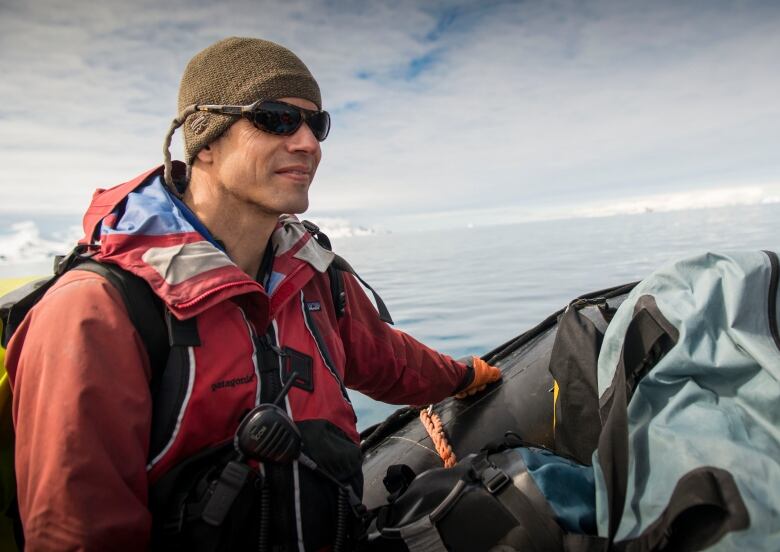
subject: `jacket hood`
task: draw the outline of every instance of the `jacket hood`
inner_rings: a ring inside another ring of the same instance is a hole
[[[116,265],[144,279],[178,319],[185,319],[196,315],[217,303],[233,297],[262,319],[269,320],[287,300],[297,293],[316,272],[324,272],[335,255],[318,244],[295,216],[282,215],[269,243],[275,253],[273,270],[265,288],[238,268],[194,216],[181,202],[173,198],[162,182],[162,167],[157,167],[128,182],[107,190],[98,190],[84,218],[85,237],[80,242],[96,248],[95,259]]]

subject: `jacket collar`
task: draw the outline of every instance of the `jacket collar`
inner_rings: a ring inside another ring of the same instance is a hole
[[[199,221],[182,203],[171,196],[161,180],[162,167],[158,167],[109,190],[98,190],[84,218],[85,237],[80,241],[97,247],[96,260],[115,264],[144,279],[178,319],[195,316],[217,303],[232,298],[243,303],[258,316],[268,320],[318,272],[325,272],[335,255],[319,245],[295,216],[283,215],[269,241],[275,255],[267,290],[237,267]]]

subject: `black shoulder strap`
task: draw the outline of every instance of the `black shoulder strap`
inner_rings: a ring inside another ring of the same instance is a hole
[[[339,318],[344,314],[346,306],[346,294],[344,290],[343,279],[341,272],[349,272],[359,280],[366,288],[370,290],[375,300],[380,319],[385,322],[390,324],[394,323],[387,307],[377,292],[366,282],[362,279],[346,260],[335,253],[335,258],[328,268],[328,272],[333,302],[336,309],[336,313]],[[304,227],[321,246],[329,251],[332,251],[332,246],[329,238],[321,231],[317,225],[307,220],[303,220],[302,223]]]
[[[82,259],[69,269],[90,271],[103,276],[118,290],[126,307],[130,319],[140,336],[147,351],[152,371],[150,385],[152,401],[152,414],[149,456],[150,461],[159,454],[174,433],[179,411],[189,382],[189,373],[186,349],[190,346],[200,346],[196,319],[179,320],[174,317],[143,279],[115,265]]]
[[[81,270],[95,273],[106,279],[119,293],[128,313],[129,318],[142,340],[149,357],[152,374],[150,385],[152,400],[152,429],[150,437],[150,460],[159,453],[172,434],[188,383],[189,372],[186,351],[187,347],[200,345],[196,319],[176,320],[143,279],[115,265],[95,261],[84,255],[84,251],[76,247],[69,255],[58,258],[55,263],[54,275],[46,279],[38,280],[0,298],[0,312],[4,346],[27,314],[33,307],[64,273],[70,270]]]
[[[332,298],[336,312],[337,318],[341,318],[345,314],[346,306],[346,293],[343,286],[343,275],[332,262],[328,267],[327,271],[328,273]]]
[[[161,300],[157,298],[143,279],[113,264],[101,263],[87,259],[74,266],[73,269],[92,272],[101,275],[113,285],[119,292],[127,309],[130,319],[145,345],[154,374],[166,365],[170,347],[168,337],[169,333],[164,318],[164,308]]]
[[[385,322],[393,325],[394,323],[387,307],[379,295],[366,281],[362,279],[346,260],[342,257],[336,254],[332,264],[333,267],[338,270],[351,273],[354,277],[358,279],[362,285],[366,287],[372,294],[375,300],[380,319]]]
[[[331,263],[328,267],[327,271],[329,279],[332,299],[338,319],[344,315],[346,307],[346,295],[343,285],[343,277],[339,270]],[[305,228],[317,242],[320,246],[329,251],[332,251],[332,245],[328,236],[321,231],[317,225],[307,220],[303,220],[302,223]]]

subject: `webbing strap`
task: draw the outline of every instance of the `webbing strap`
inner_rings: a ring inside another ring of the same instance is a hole
[[[539,545],[538,550],[560,550],[562,545],[563,532],[555,520],[554,513],[541,492],[533,481],[521,457],[517,459],[521,467],[520,472],[512,477],[491,462],[484,453],[475,459],[473,464],[476,477],[481,481],[486,490],[494,496],[514,518],[532,540]]]
[[[100,275],[110,282],[119,292],[127,309],[129,318],[145,344],[154,376],[165,367],[169,351],[168,332],[163,321],[162,306],[145,281],[115,265],[101,263],[91,260],[84,260],[75,265],[72,269],[92,272]]]
[[[337,254],[336,253],[332,264],[338,269],[348,272],[357,278],[363,286],[370,290],[375,300],[380,319],[385,322],[393,325],[394,323],[387,307],[379,295],[367,282],[363,280],[345,259]]]
[[[604,479],[609,516],[608,523],[608,536],[610,540],[614,539],[623,515],[628,485],[629,450],[627,405],[637,383],[679,340],[679,332],[662,314],[652,295],[642,295],[636,300],[633,317],[624,334],[623,347],[612,381],[599,400],[600,416],[603,423],[598,443],[599,463]]]
[[[179,320],[173,316],[169,309],[165,309],[165,325],[167,329],[168,341],[170,347],[182,346],[181,347],[201,346],[198,330],[196,317],[184,320]]]
[[[508,484],[495,496],[501,503],[518,521],[538,545],[540,550],[559,550],[562,546],[563,532],[552,517],[536,510],[535,506],[528,497],[512,484]]]
[[[357,278],[361,284],[371,291],[375,300],[379,314],[380,319],[385,322],[390,324],[394,324],[391,316],[385,304],[379,295],[368,283],[364,281],[344,258],[334,253],[334,258],[328,268],[328,271],[331,283],[331,291],[336,312],[339,319],[344,313],[346,304],[345,300],[346,298],[341,279],[334,269],[348,272]],[[332,246],[328,236],[321,232],[318,226],[310,221],[304,219],[302,223],[304,227],[312,236],[317,242],[321,246],[327,250],[332,252]]]
[[[341,318],[345,314],[346,304],[346,293],[343,288],[343,279],[338,269],[331,263],[327,270],[330,282],[331,294],[336,312],[337,318]]]
[[[410,552],[446,552],[447,550],[436,527],[432,522],[429,516],[425,515],[421,519],[400,528],[401,535],[406,545]]]

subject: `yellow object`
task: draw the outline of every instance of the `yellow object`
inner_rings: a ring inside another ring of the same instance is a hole
[[[556,411],[559,394],[559,388],[557,380],[553,380],[553,430],[555,433],[556,423]]]
[[[10,389],[4,363],[5,349],[0,344],[0,412],[3,412],[6,403],[10,398]],[[39,277],[23,277],[19,278],[12,278],[0,279],[0,297],[13,290],[29,282],[41,278]],[[0,320],[0,331],[2,331],[4,321]]]
[[[0,413],[5,413],[6,405],[10,400],[10,386],[4,363],[5,350],[0,344]],[[20,278],[14,278],[0,279],[0,297],[13,290],[29,282],[39,278],[40,277],[24,277]],[[2,331],[4,321],[0,320],[0,331]]]
[[[13,290],[31,281],[42,278],[39,276],[25,276],[27,277],[8,278],[0,279],[0,297]]]
[[[0,345],[0,550],[12,552],[18,550],[15,540],[11,520],[4,515],[15,496],[15,487],[13,459],[14,449],[14,436],[11,411],[11,391],[9,379],[4,365],[5,349]],[[0,279],[0,297],[24,284],[38,278],[36,277]],[[0,319],[0,332],[4,321]]]

